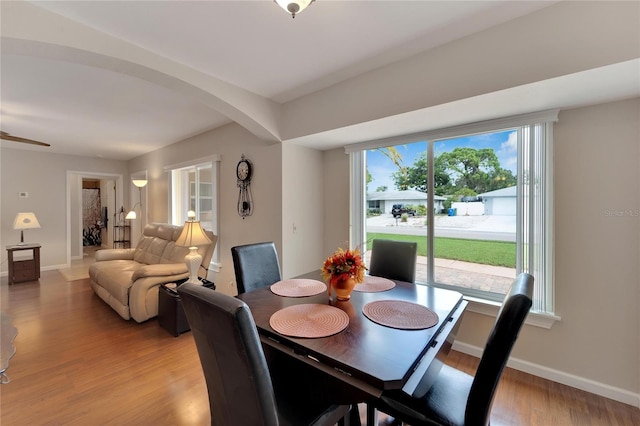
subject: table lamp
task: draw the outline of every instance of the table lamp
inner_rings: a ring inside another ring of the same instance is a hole
[[[202,284],[198,278],[198,270],[202,262],[202,257],[198,252],[198,245],[209,243],[212,241],[207,237],[199,221],[195,221],[195,212],[189,211],[187,215],[188,219],[185,223],[183,230],[175,244],[184,247],[189,247],[190,251],[185,257],[185,262],[190,274],[189,278],[186,282],[194,284]]]
[[[29,229],[40,228],[40,225],[34,213],[32,212],[27,212],[23,213],[18,213],[15,218],[13,225],[13,229],[17,229],[21,230],[21,236],[20,245],[24,245],[24,237],[23,233],[24,229]]]

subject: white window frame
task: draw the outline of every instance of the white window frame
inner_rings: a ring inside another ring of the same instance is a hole
[[[168,197],[169,203],[168,207],[170,224],[179,225],[183,225],[186,219],[186,213],[190,208],[190,201],[188,188],[185,187],[190,183],[175,178],[176,174],[189,170],[196,171],[201,168],[211,168],[211,182],[203,182],[197,181],[195,185],[206,184],[211,184],[212,211],[211,230],[217,237],[219,242],[219,174],[219,164],[222,158],[218,155],[214,155],[187,162],[167,166],[163,168],[168,175],[169,184],[168,189],[169,192]],[[217,243],[208,269],[214,272],[219,272],[221,268],[217,247],[220,245]],[[199,211],[196,211],[196,218],[199,218]],[[199,176],[198,172],[195,176]],[[186,206],[186,210],[182,207]]]
[[[433,174],[433,146],[437,141],[476,134],[495,132],[510,129],[518,129],[518,195],[517,270],[531,273],[536,279],[534,290],[534,304],[526,322],[549,329],[554,322],[560,319],[554,312],[553,227],[553,123],[558,120],[558,109],[492,120],[359,143],[344,147],[351,160],[351,225],[350,240],[352,246],[365,245],[361,250],[366,251],[366,150],[424,141],[428,141],[428,170]],[[470,303],[468,310],[492,316],[497,314],[501,302],[475,296],[464,296]],[[524,170],[535,171],[541,178],[540,185],[527,185],[523,180]],[[429,282],[439,285],[434,280],[434,258],[430,255],[428,259]],[[428,235],[433,235],[433,209],[427,208]],[[535,129],[533,141],[539,144],[541,150],[537,151],[529,139],[528,128]],[[523,149],[527,149],[527,157],[532,160],[528,165],[523,162]],[[428,205],[433,205],[433,190],[428,190]],[[433,238],[428,238],[428,252],[433,253]],[[527,221],[530,214],[539,220]],[[429,176],[428,181],[432,186],[434,176]],[[528,215],[521,214],[527,208]],[[525,250],[526,246],[534,249]]]

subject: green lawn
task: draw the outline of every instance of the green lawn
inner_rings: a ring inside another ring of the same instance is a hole
[[[440,258],[457,260],[480,264],[515,268],[516,264],[516,244],[512,242],[461,239],[436,237],[434,241],[435,257]],[[388,234],[376,233],[367,233],[367,237],[368,245],[374,239],[389,239],[403,241],[410,241],[418,243],[418,255],[423,256],[427,256],[427,242],[426,237],[422,236]]]

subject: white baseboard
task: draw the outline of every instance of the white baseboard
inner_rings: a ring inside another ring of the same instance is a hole
[[[562,384],[627,404],[640,408],[640,394],[618,388],[568,373],[553,369],[516,358],[510,357],[507,366],[514,369]],[[479,358],[482,354],[482,348],[456,341],[453,345],[451,349]]]
[[[60,264],[58,265],[53,265],[42,267],[41,266],[41,271],[46,271],[62,269],[69,268],[70,266],[71,265],[64,264]]]

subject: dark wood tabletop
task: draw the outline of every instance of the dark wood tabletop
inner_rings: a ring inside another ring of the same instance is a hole
[[[399,281],[395,281],[396,285],[393,289],[381,292],[353,292],[348,302],[335,301],[335,295],[330,299],[326,291],[315,296],[294,298],[278,296],[267,287],[242,294],[237,297],[249,305],[263,342],[283,351],[288,351],[318,368],[358,387],[371,395],[378,396],[383,390],[403,388],[427,351],[439,340],[446,338],[449,331],[446,327],[452,315],[464,308],[462,295],[458,292]],[[348,313],[349,323],[346,329],[332,336],[320,338],[298,338],[284,336],[273,330],[268,321],[272,314],[285,307],[305,303],[330,304]],[[362,311],[364,305],[375,300],[401,300],[415,303],[428,307],[438,314],[438,324],[430,328],[418,330],[395,329],[378,324],[365,317]],[[314,272],[297,278],[320,279],[320,274]]]

